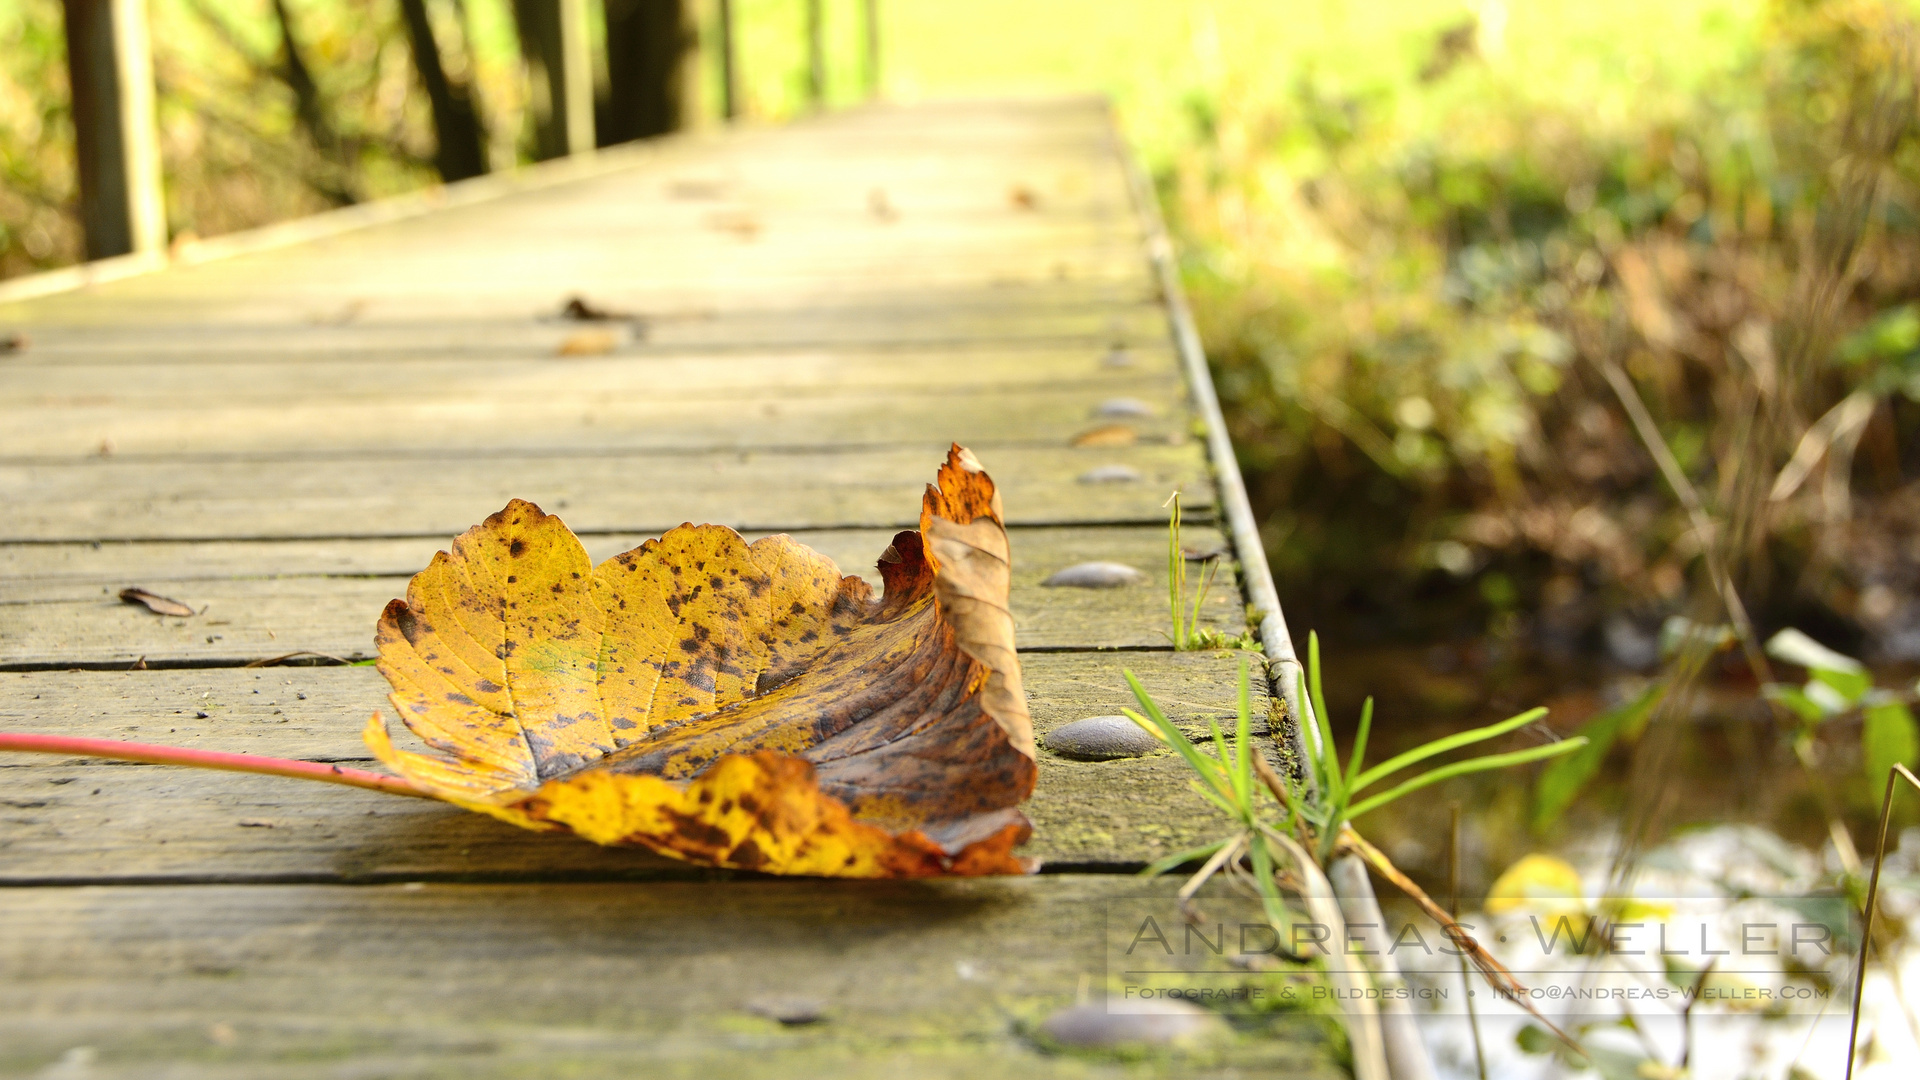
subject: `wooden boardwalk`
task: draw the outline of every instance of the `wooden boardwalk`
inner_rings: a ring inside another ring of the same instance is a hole
[[[1009,517],[1019,643],[1037,731],[1128,704],[1119,668],[1130,666],[1183,721],[1232,713],[1234,657],[1166,651],[1164,498],[1177,486],[1201,519],[1189,543],[1216,543],[1206,431],[1183,377],[1168,302],[1146,250],[1150,231],[1103,103],[1062,100],[858,111],[783,128],[672,140],[412,200],[190,249],[173,269],[0,305],[0,331],[31,339],[0,370],[0,727],[365,764],[358,732],[387,689],[369,666],[249,666],[294,652],[365,659],[380,609],[453,536],[517,495],[564,517],[600,559],[687,519],[790,533],[867,575],[892,531],[917,522],[920,490],[952,440],[970,446],[999,482]],[[753,879],[519,830],[440,804],[252,776],[0,755],[0,1076],[1100,1075],[1117,1063],[1040,1054],[1021,1032],[1104,979],[1103,901],[1165,889],[1112,873],[1203,840],[1210,818],[1172,757],[1081,764],[1042,753],[1031,846],[1051,871],[1034,879],[890,884]],[[1330,1068],[1311,1021],[1292,1039],[1252,1039],[1150,1072],[1262,1067],[1313,1076]],[[1153,584],[1106,590],[1042,588],[1049,573],[1089,559],[1131,563]],[[824,1023],[786,1029],[749,1008],[765,994],[805,995],[823,1004]],[[200,613],[165,619],[116,599],[130,585],[182,600]],[[1207,609],[1213,626],[1245,630],[1241,595],[1229,582]],[[641,322],[562,320],[570,297]]]

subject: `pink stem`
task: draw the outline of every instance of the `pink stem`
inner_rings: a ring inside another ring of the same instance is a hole
[[[74,755],[124,761],[194,767],[320,781],[415,797],[434,798],[402,778],[337,765],[113,740],[0,732],[0,750]]]

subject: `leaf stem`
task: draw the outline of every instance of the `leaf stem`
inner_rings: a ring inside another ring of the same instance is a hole
[[[435,797],[398,777],[330,764],[114,740],[0,732],[0,751],[27,752],[74,755],[120,761],[193,767],[326,782],[408,796],[427,798]]]

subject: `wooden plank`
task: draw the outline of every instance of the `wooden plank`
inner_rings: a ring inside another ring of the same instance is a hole
[[[1115,394],[1136,394],[1179,377],[1171,351],[1162,343],[1128,348],[1117,356],[1107,345],[990,343],[939,347],[787,348],[747,351],[674,350],[623,345],[610,357],[558,357],[558,346],[581,327],[531,327],[517,322],[494,326],[486,334],[400,334],[321,341],[322,332],[302,327],[220,339],[207,334],[67,342],[36,337],[32,350],[0,368],[1,408],[179,405],[200,401],[255,403],[371,399],[432,393],[448,399],[479,398],[502,385],[523,401],[649,395],[675,399],[736,398],[756,392],[786,396],[857,392],[998,393],[1102,387]]]
[[[1088,384],[1070,389],[958,390],[944,394],[843,392],[829,396],[757,391],[704,399],[641,392],[622,397],[591,395],[556,385],[554,365],[541,374],[486,380],[472,373],[440,387],[361,400],[327,395],[234,403],[219,389],[210,387],[203,400],[0,408],[8,458],[23,459],[97,456],[208,455],[284,456],[327,451],[501,452],[512,447],[546,452],[727,449],[760,450],[795,447],[878,447],[922,442],[931,430],[970,446],[1017,440],[1064,446],[1081,433],[1114,421],[1099,414],[1102,404],[1121,396],[1151,412],[1125,419],[1141,440],[1163,444],[1181,438],[1193,425],[1177,377]]]
[[[797,1077],[891,1078],[1225,1076],[1337,1077],[1330,1024],[1307,1010],[1250,1011],[1216,1043],[1139,1058],[1044,1053],[1022,1033],[1106,980],[1107,913],[1148,911],[1177,926],[1172,883],[1093,875],[926,883],[823,882],[471,884],[0,889],[0,1072],[21,1076],[275,1078],[402,1077]],[[821,1022],[787,1028],[751,1010],[765,996],[817,1001]],[[1274,988],[1284,976],[1248,975],[1244,985]]]
[[[562,454],[341,455],[327,460],[99,461],[0,465],[0,496],[11,510],[0,526],[0,542],[426,536],[454,536],[517,497],[536,502],[578,531],[657,533],[686,521],[723,523],[744,530],[916,526],[922,493],[945,449],[930,442],[920,447],[889,447],[839,453],[822,451]],[[1209,502],[1204,459],[1196,444],[1111,449],[981,445],[974,448],[1001,487],[1010,525],[1160,521],[1165,493],[1178,486],[1201,512]],[[1143,476],[1137,484],[1088,484],[1076,479],[1098,465],[1128,464]]]
[[[237,665],[303,650],[355,661],[371,655],[373,625],[389,599],[405,595],[406,580],[450,540],[410,540],[224,544],[58,545],[0,548],[0,567],[39,574],[0,579],[0,667],[127,666],[141,659],[156,664]],[[1015,529],[1012,605],[1020,648],[1161,648],[1169,643],[1164,529]],[[891,531],[801,532],[799,539],[881,587],[873,562],[891,539]],[[1044,588],[1040,582],[1064,567],[1091,560],[1133,565],[1148,576],[1143,584],[1110,589]],[[1218,577],[1202,623],[1235,634],[1245,629],[1238,588],[1230,570]],[[134,584],[204,610],[192,619],[163,618],[118,600],[118,591]],[[587,537],[595,561],[636,546],[644,536]],[[1224,543],[1215,531],[1198,527],[1187,532],[1186,541],[1200,546]]]
[[[645,853],[528,832],[443,804],[327,785],[154,766],[112,764],[0,754],[0,884],[155,881],[282,881],[506,878],[532,880],[551,875],[683,876],[689,868]],[[121,672],[45,672],[0,674],[0,725],[15,731],[112,738],[312,760],[371,764],[358,733],[374,709],[390,714],[384,680],[372,668],[280,668]],[[1075,762],[1042,751],[1037,791],[1026,809],[1037,830],[1027,853],[1060,863],[1131,866],[1203,843],[1218,826],[1217,811],[1189,791],[1187,767],[1170,753],[1110,762]],[[1132,669],[1171,716],[1197,738],[1208,721],[1234,715],[1236,658],[1232,654],[1112,653],[1032,654],[1021,659],[1037,732],[1135,705],[1120,672]],[[1256,730],[1265,733],[1265,698],[1256,701]]]

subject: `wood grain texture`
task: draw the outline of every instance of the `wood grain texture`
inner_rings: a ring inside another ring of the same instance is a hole
[[[1171,884],[1105,876],[894,883],[809,881],[38,888],[0,890],[0,1076],[275,1078],[718,1077],[974,1078],[978,1077],[1285,1076],[1316,1080],[1344,1075],[1332,1064],[1327,1025],[1310,1014],[1277,1010],[1210,1045],[1134,1061],[1044,1053],[1023,1034],[1090,983],[1104,985],[1107,912],[1147,910],[1177,924]],[[821,1022],[788,1029],[751,1011],[756,998],[800,997],[818,1004]]]
[[[636,850],[601,848],[576,839],[530,833],[444,804],[280,779],[28,755],[0,755],[0,884],[154,881],[296,881],[489,878],[523,880],[556,875],[685,876],[691,869]],[[280,668],[120,672],[0,673],[0,724],[13,731],[120,739],[366,766],[371,760],[358,735],[375,709],[391,714],[385,681],[372,668]],[[1036,825],[1027,853],[1067,863],[1135,865],[1204,842],[1219,825],[1216,811],[1188,791],[1188,769],[1170,753],[1112,762],[1073,762],[1042,751],[1037,792],[1025,809]],[[1121,670],[1132,670],[1166,710],[1195,736],[1234,713],[1238,658],[1232,654],[1043,653],[1022,658],[1036,734],[1090,715],[1110,715],[1134,704]],[[1264,731],[1265,696],[1256,699],[1256,730]]]
[[[443,540],[249,542],[243,544],[37,545],[0,549],[0,564],[12,573],[0,579],[0,667],[165,663],[240,665],[302,649],[354,661],[372,656],[372,628],[387,600],[405,595],[407,579],[449,543]],[[1013,531],[1013,608],[1019,647],[1030,649],[1157,648],[1168,643],[1164,531],[1144,526],[1094,529],[1022,529]],[[797,539],[880,587],[874,561],[894,535],[887,530],[800,533]],[[1108,589],[1043,587],[1041,582],[1061,568],[1088,561],[1121,562],[1149,575],[1144,583]],[[1228,567],[1203,607],[1203,624],[1237,634],[1246,627],[1237,585]],[[119,591],[133,585],[179,600],[201,613],[189,618],[162,617],[118,600]],[[586,537],[595,562],[638,546],[644,535]],[[1187,531],[1189,544],[1222,544],[1219,533],[1201,528]]]
[[[451,392],[428,392],[373,401],[286,396],[278,400],[232,403],[218,399],[172,404],[43,406],[17,410],[0,408],[0,425],[8,426],[7,453],[23,458],[87,458],[107,449],[116,460],[163,455],[289,455],[353,449],[354,453],[500,451],[510,446],[539,452],[732,449],[762,450],[811,446],[891,446],[921,442],[929,431],[953,432],[951,440],[974,446],[1020,439],[1065,446],[1079,434],[1110,420],[1099,415],[1102,404],[1121,396],[1148,408],[1149,414],[1125,418],[1141,440],[1162,443],[1182,437],[1193,421],[1176,378],[1054,389],[955,391],[943,397],[853,392],[824,396],[764,392],[703,401],[649,394],[615,397],[575,391],[556,396],[552,369],[525,380],[455,379],[445,384]]]
[[[922,445],[833,452],[533,452],[397,454],[285,459],[117,460],[0,465],[0,498],[10,509],[0,520],[0,542],[147,539],[236,539],[353,536],[453,535],[517,497],[537,503],[579,531],[659,532],[687,521],[726,524],[745,531],[916,525],[921,494],[949,439],[943,431]],[[1197,509],[1209,504],[1204,455],[1197,443],[1108,449],[977,444],[973,447],[1004,493],[1010,525],[1157,521],[1167,492],[1181,486]],[[1076,479],[1097,465],[1130,464],[1144,479],[1134,484],[1082,484]]]

